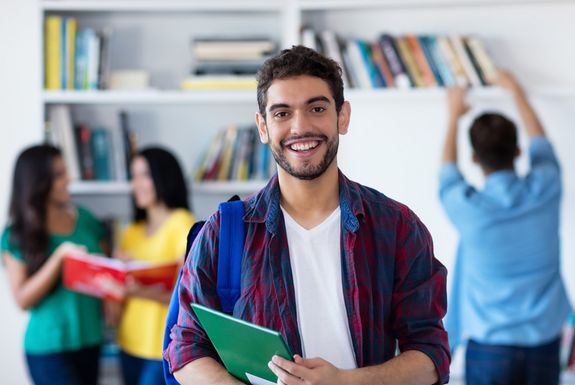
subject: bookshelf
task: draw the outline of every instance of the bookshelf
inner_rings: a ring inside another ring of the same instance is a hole
[[[221,24],[227,30],[271,32],[285,47],[297,41],[300,25],[307,23],[319,29],[328,28],[342,34],[370,39],[386,29],[394,33],[417,32],[446,33],[473,32],[483,36],[497,63],[513,70],[525,84],[556,146],[564,168],[565,188],[563,208],[563,271],[571,297],[575,299],[575,238],[575,154],[572,150],[575,134],[572,128],[575,93],[575,51],[570,40],[575,32],[574,5],[567,0],[382,0],[188,1],[34,0],[0,5],[0,26],[7,37],[18,31],[19,39],[6,39],[6,59],[2,65],[5,72],[2,93],[7,108],[2,112],[7,126],[14,130],[1,141],[7,151],[2,151],[5,181],[9,185],[8,179],[17,150],[42,138],[45,107],[54,104],[70,104],[78,115],[99,124],[117,125],[116,114],[119,109],[127,109],[142,132],[142,145],[157,141],[174,147],[188,173],[195,164],[196,157],[213,133],[234,119],[252,121],[256,103],[247,96],[236,97],[229,92],[186,94],[176,91],[177,81],[187,72],[190,53],[184,48],[170,48],[177,53],[167,57],[161,45],[166,42],[184,47],[188,40],[190,27],[182,26],[182,20],[198,24],[196,29],[217,30]],[[341,139],[340,165],[349,177],[376,188],[412,207],[428,226],[434,238],[436,254],[450,269],[456,241],[456,237],[437,202],[435,189],[440,145],[445,117],[442,90],[351,90],[345,94],[353,103],[351,132]],[[125,94],[97,92],[89,95],[64,92],[44,92],[42,82],[42,15],[59,14],[76,16],[92,25],[120,26],[127,35],[119,44],[126,49],[116,68],[141,65],[158,75],[158,90]],[[96,213],[116,211],[109,203],[127,197],[127,185],[102,187],[80,183],[72,186],[76,198],[94,203]],[[212,212],[219,197],[224,200],[229,191],[201,193],[202,186],[195,185],[192,193],[195,207]],[[21,383],[26,374],[17,356],[4,354],[3,358],[10,383]],[[473,90],[472,97],[481,99],[481,108],[490,108],[507,103],[499,90]],[[10,330],[18,330],[25,320],[7,317]],[[469,157],[462,138],[461,159]],[[6,335],[18,347],[13,337],[22,333]],[[160,52],[155,58],[148,51]],[[141,31],[145,39],[135,38]],[[466,172],[473,168],[465,164]],[[8,202],[6,191],[2,199]]]

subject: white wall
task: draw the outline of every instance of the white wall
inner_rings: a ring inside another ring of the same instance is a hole
[[[37,71],[40,58],[40,46],[37,46],[39,39],[37,4],[35,0],[21,1],[10,1],[2,0],[0,4],[0,50],[2,57],[0,61],[0,115],[2,123],[0,129],[0,193],[0,226],[4,228],[8,204],[13,162],[18,152],[25,146],[40,141],[42,132],[38,85],[40,81],[40,75]],[[29,384],[25,369],[22,343],[26,317],[25,313],[17,310],[11,295],[3,267],[0,267],[0,361],[1,384]]]
[[[349,134],[341,139],[340,166],[351,178],[374,187],[412,207],[428,226],[434,237],[437,255],[449,268],[452,264],[457,237],[442,211],[437,198],[437,176],[442,139],[445,129],[445,106],[441,97],[411,95],[405,98],[352,102],[352,123]],[[484,36],[498,63],[514,70],[528,88],[551,85],[566,85],[575,88],[575,50],[571,40],[575,32],[575,5],[554,3],[523,6],[496,6],[485,8],[466,7],[451,9],[400,9],[381,12],[335,12],[327,17],[311,14],[309,18],[318,25],[337,26],[338,31],[351,35],[362,29],[361,37],[373,38],[377,33],[386,30],[393,32],[415,31],[430,32],[474,32]],[[38,70],[40,59],[37,0],[20,1],[0,0],[0,53],[0,114],[3,124],[0,128],[0,195],[0,226],[4,226],[13,161],[18,151],[27,145],[40,140],[42,114],[39,99],[40,74]],[[575,165],[573,117],[575,98],[552,98],[534,95],[533,99],[563,164],[565,183],[563,210],[563,269],[571,297],[575,299]],[[0,362],[1,384],[27,384],[21,343],[25,322],[25,315],[16,309],[9,293],[4,270],[0,267]],[[196,126],[185,135],[167,131],[156,132],[160,141],[176,143],[180,156],[189,167],[194,163],[185,139],[194,135],[194,131],[203,129]],[[514,114],[513,106],[503,97],[479,101],[478,109],[497,107]],[[463,136],[461,142],[461,158],[464,162],[464,170],[476,181],[480,180],[479,175],[469,162],[469,148]],[[156,121],[147,122],[144,109],[133,111],[144,129]],[[168,122],[168,127],[188,124],[173,117]],[[212,117],[225,125],[226,114]],[[523,158],[520,169],[526,168]],[[199,139],[207,142],[208,136]],[[232,112],[229,119],[236,119]]]

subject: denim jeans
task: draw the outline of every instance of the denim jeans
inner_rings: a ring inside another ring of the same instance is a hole
[[[124,385],[164,385],[165,383],[163,371],[163,365],[161,360],[153,360],[136,357],[128,354],[122,351],[120,355],[123,379],[124,381]]]
[[[560,339],[558,338],[548,343],[532,347],[492,345],[478,343],[472,340],[468,341],[466,356],[466,385],[558,385],[560,376]]]
[[[100,346],[96,346],[73,351],[60,353],[44,354],[26,354],[26,358],[29,372],[35,385],[97,385],[98,381],[100,350]]]

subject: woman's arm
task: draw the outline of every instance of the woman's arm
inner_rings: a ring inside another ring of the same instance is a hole
[[[10,252],[5,252],[3,256],[5,261],[10,286],[16,302],[21,309],[28,309],[36,305],[44,296],[50,292],[56,283],[59,277],[64,256],[70,253],[84,253],[86,248],[67,242],[59,246],[40,268],[40,269],[31,276],[28,276],[26,264],[16,258]]]

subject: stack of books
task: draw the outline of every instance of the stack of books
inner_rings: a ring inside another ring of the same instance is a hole
[[[275,171],[275,163],[268,146],[261,143],[255,126],[240,128],[236,125],[232,125],[217,134],[213,139],[196,169],[194,180],[199,181],[235,181],[264,180],[269,178]]]
[[[106,88],[109,75],[109,42],[110,30],[97,31],[91,28],[79,29],[76,18],[54,15],[46,16],[45,25],[44,43],[45,55],[45,90],[93,90]]]
[[[394,36],[390,34],[382,34],[375,42],[362,39],[344,39],[329,31],[318,33],[306,27],[302,32],[301,43],[330,57],[339,63],[344,72],[345,82],[353,88],[371,89],[384,87],[392,88],[471,86],[475,87],[488,86],[494,82],[496,75],[496,68],[481,39],[475,36],[450,35],[452,36],[407,34],[400,36]]]
[[[46,137],[48,142],[61,148],[68,173],[72,180],[125,181],[129,179],[129,171],[130,161],[136,150],[137,142],[134,132],[129,128],[127,120],[128,118],[126,112],[119,112],[120,129],[112,129],[104,127],[93,127],[81,122],[73,122],[69,105],[55,105],[48,108],[48,117]]]
[[[182,89],[233,89],[244,88],[251,89],[256,87],[255,75],[259,68],[268,57],[276,52],[277,46],[271,39],[264,37],[217,37],[209,38],[197,38],[192,40],[192,51],[194,64],[190,76],[182,81]]]

